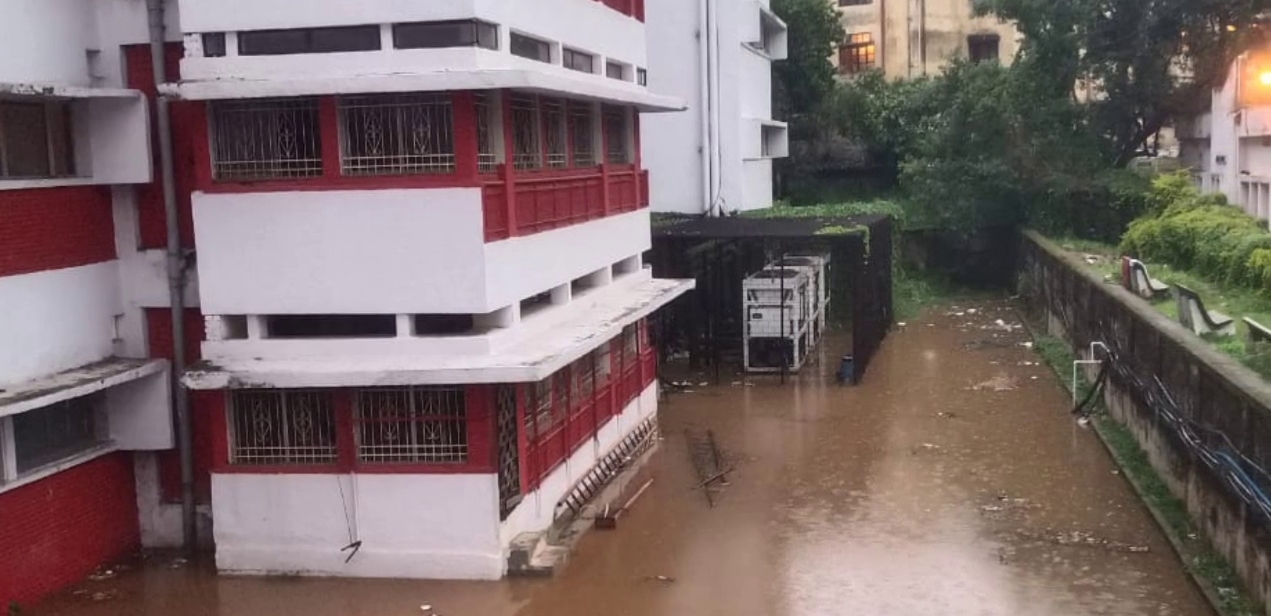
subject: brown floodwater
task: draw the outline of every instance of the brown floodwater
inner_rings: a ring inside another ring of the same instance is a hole
[[[663,443],[647,471],[655,481],[613,531],[590,531],[567,566],[553,579],[478,583],[380,580],[265,579],[217,577],[209,562],[174,566],[171,557],[152,556],[106,580],[89,582],[23,613],[40,615],[273,616],[515,615],[519,616],[780,615],[1207,615],[1212,613],[1153,522],[1093,434],[1072,422],[1068,395],[1031,349],[1009,302],[986,301],[942,310],[898,328],[878,353],[863,384],[848,388],[834,383],[835,358],[845,345],[832,337],[822,344],[820,361],[783,385],[776,379],[731,380],[673,395],[661,407]],[[711,429],[732,472],[710,506],[701,489],[685,431],[702,434]]]

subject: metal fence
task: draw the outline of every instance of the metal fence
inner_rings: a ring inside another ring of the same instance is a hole
[[[318,98],[295,98],[291,99],[259,99],[236,101],[216,101],[210,105],[213,168],[214,176],[220,180],[252,180],[319,176],[323,170],[319,121]]]
[[[452,173],[455,168],[455,147],[452,102],[449,94],[407,93],[403,94],[383,94],[340,97],[339,102],[343,172],[350,175],[407,174],[414,173]]]
[[[337,455],[335,415],[330,393],[321,391],[283,390],[260,391],[244,390],[232,393],[229,421],[230,441],[230,463],[245,465],[266,465],[327,464],[335,462]]]
[[[356,411],[358,458],[361,462],[386,463],[453,464],[467,462],[468,442],[465,391],[463,387],[415,387],[411,388],[362,390],[357,392],[355,401]]]

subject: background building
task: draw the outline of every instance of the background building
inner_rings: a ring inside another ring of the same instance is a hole
[[[786,58],[786,26],[768,7],[768,0],[648,0],[646,21],[649,40],[649,91],[686,100],[690,109],[683,113],[654,115],[644,119],[642,127],[645,161],[657,181],[652,184],[652,201],[654,211],[717,215],[771,206],[773,191],[773,160],[788,156],[787,124],[772,119],[772,62]]]
[[[641,113],[683,110],[683,101],[648,91],[645,10],[642,0],[563,0],[430,3],[311,1],[302,12],[285,0],[15,0],[0,31],[0,232],[0,453],[0,603],[29,602],[138,546],[177,546],[196,537],[214,545],[221,571],[362,576],[496,578],[504,574],[511,540],[550,526],[562,500],[622,442],[650,435],[656,412],[656,353],[647,317],[693,283],[653,280],[640,255],[649,248],[650,175],[641,162]],[[178,452],[184,408],[189,410],[188,465]]]
[[[837,3],[844,30],[844,41],[834,59],[841,75],[850,75],[870,69],[880,69],[890,78],[907,78],[938,74],[947,63],[955,58],[967,58],[974,61],[997,61],[1010,63],[1019,47],[1019,36],[1014,27],[992,16],[978,17],[973,15],[972,3],[965,0],[826,0]]]
[[[1264,220],[1271,218],[1271,53],[1261,50],[1246,54],[1235,61],[1223,86],[1213,92],[1210,110],[1196,117],[1180,122],[1175,130],[1181,163],[1192,171],[1198,185],[1204,192],[1224,194],[1232,204],[1239,206],[1251,215]]]

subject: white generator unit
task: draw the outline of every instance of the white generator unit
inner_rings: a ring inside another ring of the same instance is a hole
[[[743,280],[743,309],[744,313],[743,356],[745,370],[749,372],[780,372],[784,370],[796,371],[801,368],[812,346],[809,331],[816,317],[814,307],[818,302],[813,289],[814,273],[809,267],[769,267]]]

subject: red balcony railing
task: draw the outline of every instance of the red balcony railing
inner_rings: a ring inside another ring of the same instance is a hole
[[[648,172],[628,166],[616,168],[604,165],[592,171],[582,170],[514,174],[510,177],[506,166],[501,167],[498,180],[483,185],[483,205],[486,241],[495,241],[557,229],[621,213],[634,211],[648,206]]]
[[[621,13],[635,18],[643,22],[645,18],[645,0],[598,0],[610,8]]]

